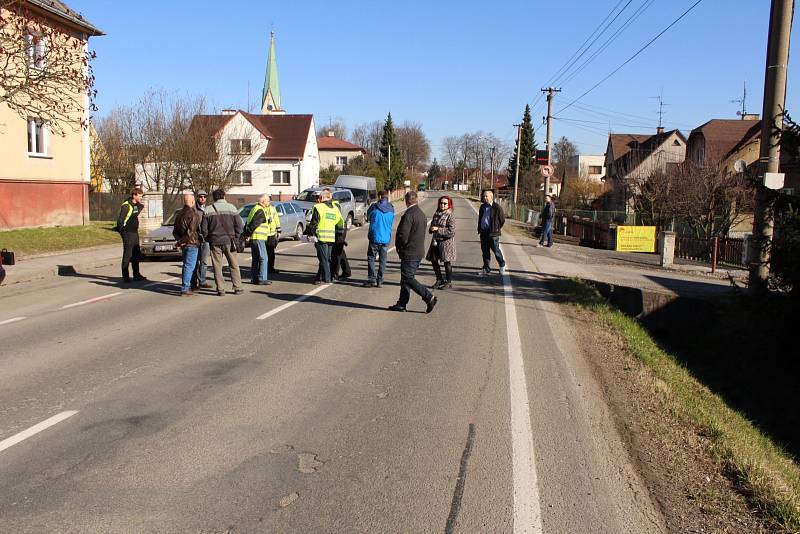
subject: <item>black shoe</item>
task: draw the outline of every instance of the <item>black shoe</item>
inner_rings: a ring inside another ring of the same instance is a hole
[[[391,311],[401,312],[405,312],[406,311],[406,307],[404,306],[400,306],[399,304],[395,304],[387,308]]]
[[[261,281],[259,280],[252,280],[251,283],[253,285],[260,285],[261,283]]]
[[[376,283],[371,281],[368,281],[364,283],[363,282],[362,287],[368,288],[372,288],[377,287],[377,285]]]
[[[445,281],[447,282],[443,282],[439,289],[451,289],[452,287],[452,283],[449,281]]]
[[[438,301],[437,297],[433,296],[427,303],[426,313],[431,313],[436,305]]]
[[[376,287],[379,288],[383,287],[382,286],[382,281],[377,281],[376,283]]]
[[[217,291],[217,295],[221,297],[226,295],[225,291]]]
[[[437,279],[437,280],[434,284],[430,286],[430,289],[435,290],[441,288],[442,284],[443,286],[443,281],[439,279]]]
[[[245,293],[246,292],[242,289],[235,289],[234,292],[235,295],[240,295]]]
[[[126,284],[127,284],[131,283],[131,279],[128,277],[123,277],[122,282]]]
[[[279,270],[275,269],[271,269],[267,271],[269,272],[267,273],[272,274],[279,274],[280,272]]]
[[[342,275],[337,278],[341,281],[348,280],[351,278],[351,275],[349,274],[345,275]]]
[[[271,285],[273,282],[269,280],[265,280],[260,282],[260,285]]]
[[[149,280],[145,277],[140,275],[134,275],[133,280],[136,281],[145,281]]]

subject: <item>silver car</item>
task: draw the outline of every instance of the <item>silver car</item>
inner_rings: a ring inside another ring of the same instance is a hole
[[[272,203],[279,215],[281,230],[278,236],[279,240],[287,238],[292,239],[299,240],[303,234],[305,226],[305,222],[303,210],[296,202],[290,201],[277,201]],[[256,204],[252,203],[242,207],[239,212],[240,216],[245,224],[251,211]]]
[[[176,245],[176,240],[173,236],[174,223],[177,213],[181,210],[176,210],[161,226],[149,232],[141,239],[140,246],[141,253],[147,257],[181,257],[181,251]]]

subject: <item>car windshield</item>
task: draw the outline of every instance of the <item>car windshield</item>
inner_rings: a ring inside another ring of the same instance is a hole
[[[368,194],[366,190],[362,189],[350,189],[356,202],[360,202],[362,203],[368,201]]]
[[[315,201],[315,197],[317,193],[317,191],[310,190],[306,190],[297,195],[296,200],[300,201],[313,202]]]

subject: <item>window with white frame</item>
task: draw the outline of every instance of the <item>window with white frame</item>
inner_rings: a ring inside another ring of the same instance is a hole
[[[348,161],[348,157],[346,156],[337,156],[336,159],[336,165],[347,165]]]
[[[286,170],[281,171],[273,171],[273,185],[286,185],[290,184],[290,171]]]
[[[252,172],[248,170],[249,171],[234,171],[232,174],[232,185],[238,186],[241,185],[252,185]]]
[[[245,154],[251,154],[251,139],[230,139],[230,154],[238,155]]]
[[[47,42],[45,37],[35,32],[27,31],[24,36],[27,55],[27,62],[29,68],[44,69],[46,66],[46,62]]]
[[[27,123],[28,145],[28,153],[32,155],[46,155],[47,151],[48,133],[46,123],[40,118],[29,117]]]

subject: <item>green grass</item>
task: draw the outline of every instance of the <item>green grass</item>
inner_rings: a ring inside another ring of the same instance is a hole
[[[724,467],[725,473],[743,492],[752,505],[766,517],[771,519],[790,532],[800,532],[800,466],[787,454],[740,413],[730,408],[722,399],[694,377],[674,356],[665,352],[638,321],[624,314],[607,303],[590,285],[575,279],[561,279],[553,282],[555,289],[574,303],[596,313],[608,326],[620,334],[631,353],[654,373],[655,377],[667,386],[667,403],[683,422],[696,426],[712,443],[713,451]]]
[[[115,223],[103,221],[101,222],[92,222],[85,226],[21,229],[0,232],[0,247],[13,251],[20,256],[25,256],[83,248],[116,243],[120,242],[119,234],[111,229]]]

